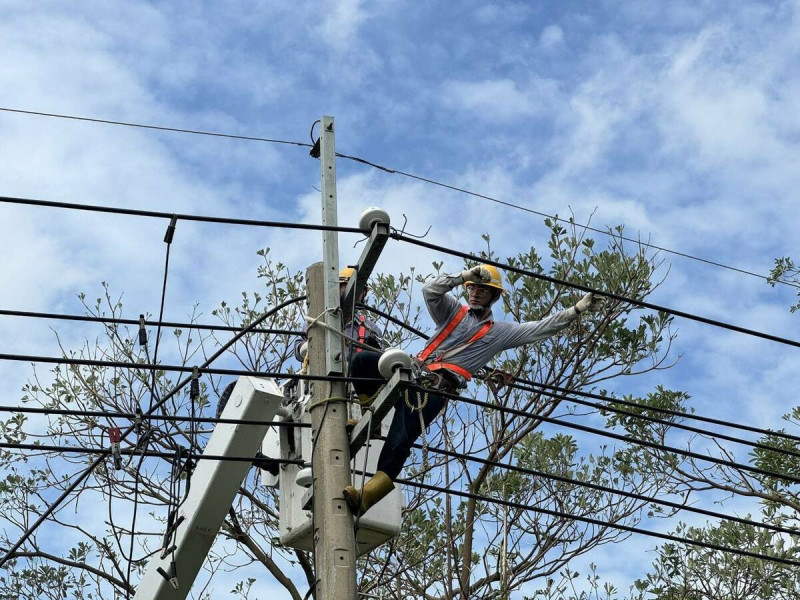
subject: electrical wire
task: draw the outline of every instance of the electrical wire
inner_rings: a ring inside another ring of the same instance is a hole
[[[73,446],[52,445],[33,443],[0,442],[0,448],[10,450],[18,450],[65,453],[80,453],[101,456],[100,460],[111,455],[111,450],[107,448],[93,448]],[[254,457],[219,455],[209,454],[195,457],[204,460],[210,460],[224,462],[254,462]],[[166,452],[149,450],[143,455],[147,457],[161,458],[169,460],[175,458],[175,452]],[[300,459],[270,459],[283,464],[290,464],[303,465],[304,461]],[[132,447],[130,448],[120,448],[120,454],[124,456],[135,456],[139,451]]]
[[[295,141],[248,136],[206,131],[152,125],[77,116],[9,108],[7,107],[0,107],[0,111],[6,112],[49,117],[80,121],[145,129],[225,138],[249,141],[253,141],[304,147],[311,147],[310,144]]]
[[[792,483],[800,483],[800,478],[739,463],[667,445],[640,439],[629,435],[623,435],[543,415],[532,415],[521,410],[497,405],[479,400],[428,388],[410,383],[407,387],[430,393],[435,393],[460,402],[528,418],[533,418],[544,422],[601,436],[654,449],[670,452],[690,458],[736,469]]]
[[[698,315],[624,296],[611,292],[597,289],[581,284],[571,282],[482,257],[438,245],[395,232],[389,234],[394,239],[467,260],[474,261],[478,260],[485,264],[492,265],[499,268],[555,285],[567,287],[587,293],[591,292],[596,295],[643,308],[695,321],[747,335],[795,347],[800,347],[800,341],[793,340],[723,322]]]
[[[766,436],[772,436],[793,441],[800,442],[800,437],[780,431],[761,428],[725,420],[708,417],[696,414],[647,405],[614,396],[606,396],[581,390],[537,382],[519,377],[514,377],[512,381],[516,383],[572,395],[595,399],[603,402],[620,404],[634,408],[639,408],[692,420],[713,424],[755,433]],[[430,339],[429,335],[378,309],[362,304],[360,307],[389,320],[425,340]],[[780,450],[769,446],[765,446],[768,450],[781,452]],[[474,379],[485,379],[480,374],[476,374]],[[708,431],[702,432],[707,435],[712,433]],[[741,441],[737,437],[735,441]]]
[[[0,203],[56,208],[151,218],[168,219],[176,218],[181,221],[185,221],[272,228],[281,228],[316,231],[335,231],[341,233],[353,233],[363,235],[369,233],[358,228],[324,225],[234,218],[210,216],[182,213],[171,213],[167,212],[95,205],[40,200],[16,197],[0,196]]]
[[[565,395],[512,383],[507,386],[522,391],[538,394],[572,403],[632,417],[638,419],[671,427],[714,438],[765,450],[779,454],[800,458],[800,452],[792,449],[776,447],[766,444],[743,439],[717,432],[713,432],[684,424],[643,414],[635,413],[609,405],[580,399],[573,396]]]
[[[728,270],[769,281],[770,277],[744,269],[665,247],[584,224],[575,223],[573,219],[565,219],[487,195],[404,171],[381,165],[363,158],[336,152],[337,157],[363,164],[384,172],[397,175],[488,201],[511,208],[571,225],[603,235],[618,238],[660,251]],[[6,112],[72,120],[145,129],[269,143],[313,148],[314,144],[285,140],[170,127],[85,117],[4,107],[0,107],[0,111]],[[798,284],[787,280],[779,279],[774,282],[800,289]],[[310,136],[313,142],[313,124]]]
[[[653,497],[599,484],[519,466],[509,463],[504,463],[483,458],[470,454],[459,453],[436,447],[428,446],[428,451],[440,455],[463,460],[535,477],[561,482],[576,486],[614,494],[625,497],[673,509],[736,522],[746,525],[763,528],[779,533],[794,535],[800,534],[800,530],[764,523],[727,514],[696,507],[686,504]],[[412,447],[419,450],[423,449],[422,445],[414,443]]]
[[[800,347],[800,342],[697,315],[683,311],[627,297],[611,292],[595,289],[581,284],[570,282],[506,264],[427,242],[395,231],[389,235],[394,239],[468,260],[479,260],[502,269],[557,285],[561,285],[585,292],[591,292],[603,297],[634,305],[639,307],[664,313],[751,336],[795,347]],[[284,228],[330,231],[364,234],[365,232],[357,228],[237,219],[137,210],[16,198],[2,196],[0,202],[64,208],[151,217],[210,222]]]
[[[193,417],[185,415],[154,415],[149,418],[155,421],[182,422],[193,423],[251,425],[263,425],[283,427],[310,427],[311,424],[282,421],[265,421],[241,419],[231,419],[208,417]],[[11,406],[7,405],[0,405],[0,412],[29,413],[34,414],[101,417],[134,420],[139,416],[135,413],[65,409]]]
[[[763,527],[777,532],[796,534],[796,530],[761,523],[725,514],[694,507],[684,504],[647,496],[615,488],[562,476],[490,460],[468,454],[454,452],[439,448],[428,446],[428,451],[453,458],[464,459],[468,461],[509,470],[532,476],[545,478],[615,494],[664,506],[670,508],[738,522],[743,524]],[[264,422],[251,420],[200,418],[191,419],[187,417],[175,416],[171,417],[157,417],[153,419],[164,419],[200,422],[242,424],[299,428],[311,428],[310,424],[306,423],[279,421]],[[0,406],[0,412],[7,411],[29,413],[62,414],[81,416],[98,416],[134,419],[133,414],[98,411],[79,411],[25,408]],[[421,450],[422,446],[414,443],[413,447]],[[375,435],[376,438],[385,440],[385,436]],[[12,443],[8,447],[15,448]]]
[[[410,480],[399,478],[395,482],[430,491],[443,492],[464,498],[490,503],[520,510],[530,511],[554,517],[564,518],[597,526],[616,529],[630,533],[634,533],[709,549],[783,564],[795,567],[800,567],[800,561],[788,559],[781,557],[768,555],[697,540],[693,540],[683,537],[616,523],[607,523],[602,520],[523,504],[518,502],[500,499],[452,489],[446,489],[436,486]]]
[[[146,363],[133,363],[127,362],[32,355],[0,354],[0,360],[18,361],[32,363],[59,364],[76,366],[114,367],[141,370],[159,370],[188,373],[193,372],[193,367],[188,367],[184,365],[170,365]],[[220,375],[252,376],[257,377],[269,377],[277,379],[290,379],[349,382],[355,379],[342,376],[317,376],[297,373],[256,371],[237,369],[228,369],[208,367],[199,367],[200,373]],[[358,378],[358,381],[369,382],[384,382],[382,378]],[[241,332],[242,336],[251,332],[246,329]]]
[[[598,519],[527,505],[520,503],[442,487],[401,478],[397,478],[395,482],[425,490],[447,493],[464,498],[487,502],[520,510],[530,511],[555,517],[568,519],[602,527],[610,528],[676,542],[703,547],[709,549],[775,562],[797,567],[800,562],[782,558],[690,539],[669,534],[665,534],[646,529],[614,523],[608,523]],[[83,448],[64,446],[48,446],[33,444],[16,444],[0,443],[0,448],[13,447],[24,449],[63,452],[73,452],[108,456],[111,450],[103,448]],[[202,460],[235,461],[252,462],[252,457],[209,455],[197,457]],[[279,464],[304,464],[301,459],[272,459]],[[150,451],[147,455],[163,458],[172,457],[172,453]],[[12,548],[9,554],[13,554],[17,548]],[[126,450],[120,450],[124,454],[131,453]]]
[[[58,497],[55,501],[48,506],[39,516],[33,524],[29,525],[14,545],[0,559],[0,569],[8,561],[10,556],[25,543],[33,533],[58,507],[94,470],[105,458],[101,456],[93,461]],[[305,300],[306,295],[290,298],[263,313],[251,323],[250,327],[255,327],[268,318],[289,305]],[[234,335],[229,341],[224,344],[210,357],[206,359],[201,369],[205,368],[223,354],[242,337],[250,331],[246,329]],[[153,407],[155,411],[165,402],[189,383],[190,379],[186,378],[174,386],[171,391],[164,395],[159,403]],[[134,430],[134,426],[129,426],[121,435],[122,441]]]
[[[95,316],[66,314],[0,309],[0,316],[5,316],[61,320],[99,323],[104,324],[117,324],[138,326],[140,322],[138,319],[131,319]],[[246,325],[234,326],[149,320],[145,320],[144,325],[149,326],[158,326],[181,329],[187,329],[234,332],[241,331]],[[250,332],[263,334],[304,335],[304,331],[298,330],[253,328]]]

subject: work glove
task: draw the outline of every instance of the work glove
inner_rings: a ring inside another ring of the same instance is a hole
[[[461,276],[464,282],[464,283],[471,282],[479,284],[491,282],[491,275],[485,267],[481,266],[474,266],[476,267],[462,271]]]
[[[582,299],[578,301],[574,307],[577,313],[580,314],[585,312],[589,310],[594,310],[598,308],[602,301],[602,298],[596,298],[592,292],[588,292]]]

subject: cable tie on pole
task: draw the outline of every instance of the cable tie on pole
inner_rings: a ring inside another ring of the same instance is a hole
[[[145,326],[145,318],[144,314],[140,314],[139,319],[139,330],[138,334],[139,338],[139,344],[142,348],[147,345],[147,332]]]
[[[177,221],[177,216],[173,214],[164,236],[164,242],[168,245],[172,243],[176,227]]]

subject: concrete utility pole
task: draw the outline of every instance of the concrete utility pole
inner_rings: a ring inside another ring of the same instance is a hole
[[[314,537],[316,584],[316,599],[321,600],[356,600],[356,549],[352,516],[341,492],[350,482],[350,443],[346,432],[347,408],[344,382],[315,381],[313,385],[313,399],[310,404],[314,447],[312,452]],[[341,315],[338,278],[339,265],[337,231],[323,231],[323,262],[311,265],[306,273],[310,315],[341,332]],[[322,116],[320,142],[322,214],[324,225],[337,226],[337,212],[334,125],[333,117]],[[343,375],[343,339],[327,328],[311,326],[308,331],[309,373],[313,375]]]

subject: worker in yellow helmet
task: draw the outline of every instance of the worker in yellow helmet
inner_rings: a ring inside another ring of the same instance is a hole
[[[348,338],[354,340],[378,350],[382,349],[385,345],[383,338],[383,333],[376,323],[367,317],[363,312],[355,310],[351,321],[343,325],[343,333]],[[348,283],[355,272],[355,267],[346,267],[339,271],[339,288],[340,298],[343,298]],[[298,337],[295,342],[295,357],[302,362],[305,352],[303,346],[306,342],[306,337]],[[347,354],[345,359],[349,361],[351,356],[364,350],[361,346],[346,344]],[[357,303],[363,303],[369,288],[365,286]]]
[[[587,294],[573,306],[538,321],[522,323],[494,320],[491,307],[505,292],[500,272],[495,266],[484,264],[467,269],[456,275],[441,274],[423,286],[423,295],[429,312],[437,328],[422,351],[414,357],[430,380],[425,385],[449,393],[455,393],[469,381],[474,373],[487,364],[501,351],[545,339],[561,331],[586,311],[595,308],[597,303],[592,293]],[[446,406],[447,397],[430,392],[424,402],[419,392],[409,392],[410,401],[398,400],[388,435],[378,460],[378,471],[360,490],[348,485],[343,491],[344,497],[354,514],[362,514],[391,491],[415,441],[419,438],[422,428],[416,407],[420,407],[425,425],[430,424]],[[353,357],[350,374],[354,378],[380,378],[377,365],[379,353],[365,352]],[[361,381],[354,381],[356,392],[362,395],[375,394],[381,384]],[[467,306],[463,305],[449,292],[461,284],[467,288]]]

